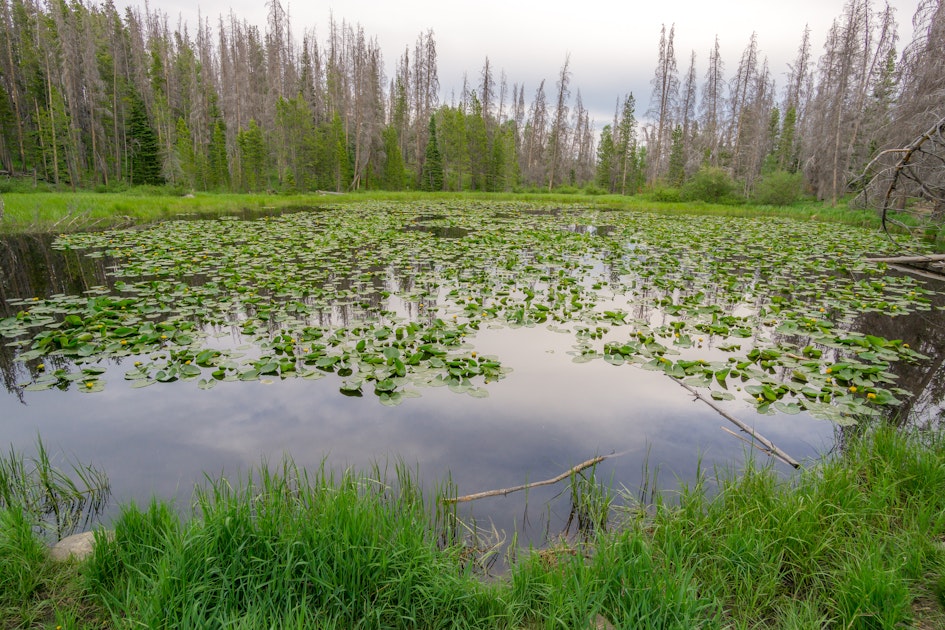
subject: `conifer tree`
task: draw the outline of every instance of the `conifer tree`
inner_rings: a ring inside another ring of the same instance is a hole
[[[384,147],[384,156],[383,175],[381,184],[383,189],[396,191],[404,189],[405,175],[406,173],[404,160],[401,151],[397,128],[393,125],[386,127],[383,133]]]
[[[255,119],[251,119],[247,128],[238,132],[237,143],[240,151],[241,181],[244,190],[250,192],[257,192],[263,190],[267,183],[268,158],[262,132]]]
[[[126,135],[129,143],[128,173],[131,184],[158,185],[164,183],[161,174],[161,163],[159,155],[158,140],[148,118],[144,103],[137,94],[132,94]]]
[[[199,174],[199,161],[195,150],[194,150],[192,134],[189,127],[183,118],[178,118],[176,129],[176,141],[175,150],[180,172],[180,183],[189,188],[193,188],[198,180]]]
[[[615,162],[615,150],[611,124],[607,124],[602,130],[597,148],[596,173],[595,181],[598,186],[611,193],[615,191],[613,177]]]
[[[678,124],[674,128],[671,135],[671,145],[669,159],[667,178],[667,182],[674,187],[681,187],[685,179],[685,161],[683,131],[682,126]]]
[[[437,141],[436,132],[435,117],[431,115],[428,130],[428,138],[425,151],[425,157],[421,180],[421,189],[427,191],[441,191],[443,188],[443,167],[442,160]]]

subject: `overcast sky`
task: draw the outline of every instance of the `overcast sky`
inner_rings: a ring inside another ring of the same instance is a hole
[[[656,65],[661,25],[675,25],[675,48],[680,75],[687,71],[691,51],[696,51],[698,80],[701,85],[709,52],[718,34],[727,77],[736,69],[738,60],[752,33],[757,32],[759,47],[781,89],[788,64],[794,59],[805,25],[810,25],[813,58],[819,58],[830,23],[841,14],[846,0],[718,0],[670,0],[646,2],[607,0],[545,1],[479,0],[474,2],[434,0],[317,0],[284,2],[296,34],[314,27],[320,45],[325,39],[329,17],[362,25],[367,36],[377,38],[389,74],[407,45],[412,47],[420,33],[433,28],[438,51],[438,69],[444,103],[461,92],[464,71],[471,85],[478,85],[484,58],[488,55],[497,82],[504,70],[509,84],[525,84],[526,101],[530,101],[539,82],[546,79],[546,92],[553,92],[561,65],[570,53],[572,104],[578,90],[598,129],[611,120],[616,100],[631,91],[636,97],[638,118],[642,118],[649,105],[650,83]],[[214,28],[218,17],[233,12],[263,29],[266,15],[265,0],[151,0],[150,7],[168,14],[173,27],[179,17],[196,25],[198,9]],[[900,48],[911,38],[911,20],[919,0],[890,0],[899,24]],[[143,2],[124,0],[117,4],[143,6]]]

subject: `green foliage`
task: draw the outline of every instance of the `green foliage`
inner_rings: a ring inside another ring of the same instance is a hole
[[[435,118],[431,116],[429,124],[429,128],[428,139],[425,152],[425,157],[421,173],[421,189],[427,191],[441,191],[443,188],[443,164],[437,140]]]
[[[940,627],[945,618],[942,571],[945,555],[938,543],[945,535],[945,437],[940,430],[913,432],[881,424],[845,434],[844,449],[789,478],[750,459],[739,473],[722,471],[679,489],[677,502],[661,499],[643,511],[635,498],[616,496],[598,485],[593,475],[570,479],[576,518],[589,520],[586,537],[520,553],[504,575],[483,583],[473,575],[471,558],[484,551],[458,535],[455,511],[438,496],[426,497],[405,466],[396,466],[396,478],[388,478],[377,466],[365,473],[299,470],[290,460],[274,467],[264,465],[244,479],[211,481],[196,491],[194,513],[184,517],[165,503],[152,502],[146,511],[127,505],[114,523],[114,535],[97,534],[94,553],[80,571],[53,568],[24,511],[0,508],[0,625],[31,628],[43,619],[96,621],[96,625],[275,627],[288,624],[306,627],[455,627],[459,628],[590,627],[693,628],[697,627],[856,628]],[[937,597],[913,608],[913,600],[929,592]]]
[[[764,205],[785,206],[791,205],[799,200],[802,192],[803,181],[801,173],[792,173],[785,171],[777,171],[766,175],[756,184],[752,198],[753,202]]]
[[[210,142],[207,151],[207,171],[205,183],[205,188],[211,190],[225,189],[229,186],[230,180],[229,162],[226,143],[226,126],[221,118],[216,118],[213,123]]]
[[[618,191],[622,194],[634,194],[639,191],[643,183],[646,169],[645,160],[645,147],[638,147],[636,135],[637,122],[635,116],[635,97],[631,92],[624,100],[619,121],[614,132],[615,155],[614,192]]]
[[[17,610],[34,597],[42,582],[43,569],[46,558],[46,548],[33,531],[33,525],[23,509],[18,506],[0,506],[0,625],[7,626],[1,621],[10,614],[10,609]]]
[[[197,177],[197,164],[190,130],[183,118],[178,118],[176,128],[176,136],[175,155],[178,168],[173,181],[181,184],[187,188],[193,188]]]
[[[237,135],[237,142],[240,152],[241,181],[243,190],[250,192],[258,192],[265,189],[268,184],[269,157],[262,131],[255,121],[251,119],[246,130],[241,129]]]
[[[134,619],[148,627],[166,627],[187,621],[190,625],[208,627],[239,623],[247,627],[276,627],[291,619],[309,627],[440,627],[458,622],[461,626],[490,628],[492,616],[502,611],[499,601],[485,597],[486,588],[458,569],[460,547],[451,545],[441,549],[421,492],[401,466],[396,480],[387,479],[377,470],[366,476],[348,472],[338,479],[325,469],[312,476],[286,461],[277,473],[262,467],[258,474],[232,485],[223,479],[197,491],[196,499],[199,516],[184,526],[166,506],[154,503],[145,514],[131,506],[115,524],[114,538],[100,537],[87,571],[90,589],[119,618]]]
[[[437,114],[437,147],[440,153],[443,166],[443,172],[444,186],[446,190],[459,191],[468,187],[466,183],[469,170],[469,149],[467,137],[467,117],[463,110],[457,107],[441,107]]]
[[[671,134],[671,144],[667,180],[672,187],[679,188],[683,183],[685,179],[685,159],[683,131],[681,125],[676,125]]]
[[[386,190],[397,191],[404,189],[406,178],[406,168],[400,146],[397,129],[393,126],[387,126],[383,133],[385,159],[384,160],[383,175],[381,185]]]
[[[597,186],[609,192],[614,192],[614,183],[613,178],[616,155],[616,151],[611,125],[605,125],[601,132],[600,138],[597,148],[596,173],[595,179]]]
[[[137,185],[158,185],[163,183],[157,136],[152,127],[143,101],[136,93],[130,97],[130,114],[128,120],[126,132],[128,136],[129,149],[128,154],[128,177],[131,183]]]
[[[791,173],[796,173],[798,168],[797,149],[796,145],[797,123],[797,112],[795,107],[790,106],[785,113],[777,146],[777,169],[787,171]]]
[[[323,178],[325,188],[339,192],[347,189],[351,183],[353,175],[352,157],[348,149],[343,120],[337,112],[333,117],[330,125],[325,132],[321,145],[320,158],[318,162],[322,167],[320,171],[326,174]]]
[[[856,630],[886,629],[900,627],[910,619],[912,598],[907,578],[889,562],[889,553],[880,547],[851,553],[839,567],[835,587],[836,615],[845,621],[844,627]]]
[[[470,181],[472,190],[488,190],[487,180],[490,169],[490,138],[483,115],[482,106],[474,92],[471,96],[470,111],[466,119],[466,133],[470,170]]]
[[[734,189],[734,184],[727,172],[723,169],[711,167],[703,167],[681,188],[681,199],[685,201],[702,201],[710,203],[721,203],[730,197]]]
[[[673,187],[660,186],[658,185],[652,189],[650,195],[654,201],[665,203],[676,203],[682,200],[680,189]]]

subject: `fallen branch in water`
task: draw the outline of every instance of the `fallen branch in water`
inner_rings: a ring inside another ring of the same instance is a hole
[[[776,446],[766,438],[745,423],[730,415],[717,405],[707,398],[703,396],[696,390],[682,381],[676,380],[678,384],[686,389],[695,396],[695,398],[705,403],[722,416],[734,424],[742,431],[749,435],[763,447],[762,450],[786,463],[796,469],[800,468],[800,464],[789,455]]]
[[[928,255],[901,256],[885,257],[879,257],[865,258],[865,262],[905,263],[920,263],[941,261],[945,261],[945,255],[941,254],[932,254]]]
[[[536,487],[552,485],[561,481],[585,469],[595,465],[609,458],[624,454],[625,452],[613,453],[592,458],[574,466],[563,473],[553,478],[537,482],[524,484],[508,488],[486,491],[443,500],[447,503],[458,503],[471,501],[489,497],[504,496],[513,492]]]

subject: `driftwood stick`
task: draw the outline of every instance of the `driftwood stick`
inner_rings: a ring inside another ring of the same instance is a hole
[[[945,261],[945,254],[931,254],[929,255],[899,256],[887,257],[873,257],[863,259],[867,262],[905,263],[919,263],[926,262]]]
[[[800,468],[800,464],[789,455],[777,447],[770,441],[745,423],[724,411],[723,409],[697,391],[692,387],[681,381],[674,379],[678,384],[686,389],[695,396],[695,398],[705,403],[722,416],[734,424],[742,431],[746,433],[763,446],[773,455],[794,468]]]
[[[454,498],[445,499],[444,502],[449,503],[462,503],[489,497],[502,496],[525,489],[556,484],[572,475],[597,464],[609,458],[624,454],[622,453],[610,453],[612,454],[599,456],[592,458],[574,466],[558,476],[545,480],[537,482],[524,484],[508,488],[487,491],[470,494]]]

